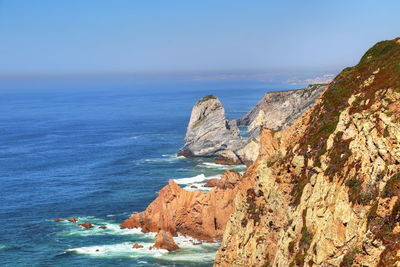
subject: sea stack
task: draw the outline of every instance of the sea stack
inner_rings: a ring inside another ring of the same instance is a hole
[[[178,154],[187,157],[211,157],[223,152],[229,153],[238,147],[242,146],[244,141],[240,136],[236,121],[228,120],[225,116],[225,111],[219,99],[213,95],[208,95],[199,100],[193,107],[183,146]]]

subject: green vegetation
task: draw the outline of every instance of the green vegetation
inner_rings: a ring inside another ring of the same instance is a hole
[[[384,130],[383,136],[386,138],[390,136],[389,131],[387,126]]]
[[[383,197],[387,198],[388,197],[399,196],[400,198],[400,173],[396,173],[388,180],[383,191]]]
[[[206,101],[213,99],[217,99],[217,97],[213,95],[208,95],[204,97],[199,100],[196,104],[199,104]]]
[[[356,179],[352,178],[353,179],[349,179],[347,182],[346,180],[346,186],[347,186],[351,189],[355,188],[360,185],[360,182]]]
[[[361,252],[358,248],[354,248],[354,249],[348,252],[344,257],[341,263],[340,262],[340,267],[348,267],[352,266],[353,263],[357,254],[361,253]]]

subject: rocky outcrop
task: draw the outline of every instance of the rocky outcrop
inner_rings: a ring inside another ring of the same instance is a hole
[[[171,179],[168,185],[161,189],[157,198],[143,212],[134,214],[121,225],[121,228],[141,228],[143,232],[157,232],[161,229],[174,235],[179,232],[202,240],[211,241],[215,239],[221,240],[229,216],[233,211],[233,200],[237,190],[235,186],[240,177],[238,173],[231,171],[227,171],[225,175],[222,175],[222,182],[220,187],[224,189],[216,188],[207,193],[186,191],[180,187]]]
[[[242,146],[243,140],[240,136],[238,128],[235,121],[231,121],[226,118],[224,109],[218,98],[212,95],[209,95],[199,100],[193,107],[184,142],[184,147],[179,151],[179,155],[187,157],[208,157],[215,156],[217,152],[226,151],[232,151],[236,148]]]
[[[152,249],[165,249],[169,251],[173,251],[179,249],[179,246],[174,242],[173,235],[169,232],[164,231],[166,230],[161,230],[157,233],[156,238],[156,240],[154,245],[149,248]]]
[[[94,227],[93,226],[90,222],[86,222],[83,224],[79,224],[79,226],[86,229],[90,229]]]
[[[216,187],[220,189],[233,189],[238,183],[240,181],[241,175],[238,173],[229,169],[228,169],[222,174],[220,179],[215,178],[208,180],[206,184],[203,186],[208,187]]]
[[[292,124],[294,120],[310,108],[326,86],[327,85],[311,85],[304,89],[287,91],[273,92],[266,93],[261,101],[247,114],[237,121],[241,125],[247,126],[250,134],[250,138],[241,138],[235,121],[226,120],[224,109],[220,101],[214,96],[207,96],[198,101],[193,108],[185,139],[184,147],[180,150],[178,154],[186,157],[215,157],[215,162],[221,164],[235,165],[236,164],[252,164],[258,156],[260,136],[261,128],[267,128],[276,130]]]
[[[241,179],[234,202],[234,211],[228,221],[221,246],[216,257],[214,266],[400,266],[400,112],[400,39],[379,43],[370,49],[356,66],[344,69],[324,91],[313,107],[293,124],[278,132],[263,130],[260,141],[260,151],[258,157]]]
[[[132,248],[139,249],[145,247],[142,245],[138,245],[140,244],[136,243],[132,246]]]
[[[313,84],[304,89],[273,92],[266,93],[260,102],[247,114],[238,120],[238,124],[247,126],[250,133],[253,137],[258,136],[263,127],[274,130],[279,130],[288,125],[290,125],[308,109],[315,103],[316,99],[320,96],[322,91],[326,88],[327,84]]]

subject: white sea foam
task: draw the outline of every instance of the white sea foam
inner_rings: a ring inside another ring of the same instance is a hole
[[[83,247],[69,249],[66,251],[75,252],[79,254],[84,254],[95,257],[132,257],[149,256],[158,257],[164,254],[168,253],[168,251],[159,249],[155,250],[151,250],[148,248],[154,244],[149,242],[147,243],[140,243],[144,247],[136,249],[133,246],[134,242],[125,242],[123,243],[107,245],[102,245]]]
[[[247,168],[246,165],[226,165],[209,162],[204,162],[200,164],[200,165],[205,168],[218,169],[228,169],[228,168],[236,170],[245,170]]]
[[[174,240],[180,248],[179,250],[172,252],[162,249],[149,249],[153,244],[153,242],[136,242],[143,246],[143,248],[136,249],[132,247],[135,241],[115,244],[91,246],[68,249],[67,251],[88,255],[94,257],[124,257],[139,258],[144,256],[157,258],[159,260],[172,261],[176,262],[180,261],[191,262],[199,262],[214,261],[215,253],[219,246],[219,243],[205,243],[190,237],[179,235]],[[148,262],[140,262],[144,264]]]
[[[118,224],[92,217],[84,217],[79,219],[78,223],[72,223],[68,221],[60,222],[67,229],[57,234],[63,236],[84,236],[105,235],[126,235],[139,236],[147,238],[152,238],[156,235],[153,233],[142,233],[141,229],[137,228],[129,229],[120,229],[120,225]],[[86,221],[90,221],[94,227],[90,229],[85,229],[78,226],[78,224]],[[106,226],[107,228],[102,230],[99,226]]]
[[[206,180],[208,178],[203,174],[198,175],[193,177],[186,178],[174,179],[174,181],[178,184],[190,184],[202,182]]]

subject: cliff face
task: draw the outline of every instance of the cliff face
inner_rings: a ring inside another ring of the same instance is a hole
[[[263,130],[260,143],[260,154],[255,162],[244,175],[234,202],[235,209],[228,221],[221,246],[216,257],[214,266],[400,266],[400,86],[400,39],[378,43],[364,55],[358,65],[343,70],[325,90],[314,106],[292,125],[279,132]]]
[[[177,154],[188,157],[216,157],[216,162],[224,164],[249,164],[254,162],[258,155],[260,135],[260,129],[264,127],[276,130],[289,125],[315,103],[315,101],[320,95],[326,85],[311,85],[306,88],[297,90],[266,93],[261,101],[246,115],[242,118],[238,120],[239,124],[247,126],[251,137],[246,139],[240,136],[236,121],[226,119],[224,109],[220,101],[216,97],[211,95],[203,98],[196,103],[193,108],[185,139],[184,146]]]
[[[290,125],[308,109],[312,106],[320,95],[322,91],[326,88],[327,84],[313,84],[315,85],[310,85],[306,88],[298,90],[283,91],[277,92],[270,92],[266,93],[260,102],[248,113],[240,119],[238,120],[238,124],[249,126],[249,132],[251,133],[257,131],[257,135],[259,134],[260,128],[264,127],[275,130],[281,129],[288,125]]]
[[[213,189],[207,193],[186,191],[179,186],[171,179],[169,184],[160,190],[158,197],[143,212],[134,214],[121,224],[121,228],[141,228],[143,232],[158,232],[162,230],[175,235],[179,232],[200,239],[208,241],[217,240],[221,240],[229,216],[233,211],[233,200],[237,191],[237,184],[241,178],[240,174],[229,170],[227,170],[215,184],[218,188]]]
[[[235,121],[230,121],[226,119],[224,109],[221,103],[217,97],[210,95],[199,100],[193,107],[189,123],[186,134],[184,147],[177,154],[188,157],[206,157],[215,156],[218,152],[227,151],[233,151],[236,147],[241,147],[243,143],[243,139],[241,138]]]

